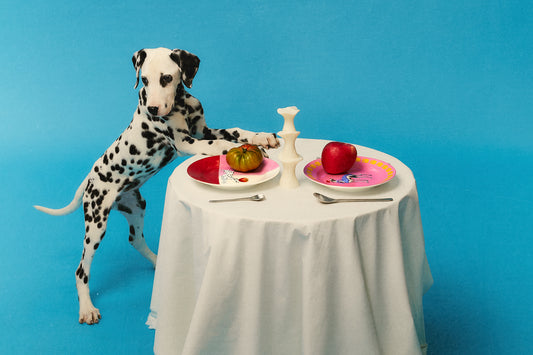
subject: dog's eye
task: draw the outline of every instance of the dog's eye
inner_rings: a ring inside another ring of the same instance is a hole
[[[148,84],[148,79],[146,77],[142,77],[142,81],[145,86],[149,85]]]
[[[165,84],[171,83],[173,79],[172,75],[164,75],[160,77],[162,78],[161,79],[162,83],[167,83]]]

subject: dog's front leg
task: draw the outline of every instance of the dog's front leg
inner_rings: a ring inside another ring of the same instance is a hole
[[[212,129],[207,126],[202,105],[197,99],[189,95],[185,100],[187,108],[188,114],[187,122],[188,130],[193,137],[203,140],[224,140],[234,142],[255,144],[267,149],[279,147],[280,143],[275,133],[270,133],[260,132],[258,133],[238,128],[222,129]]]
[[[280,143],[275,133],[256,132],[248,131],[237,127],[228,129],[212,129],[204,126],[199,130],[203,135],[203,139],[224,139],[224,140],[242,143],[249,143],[261,146],[266,149],[279,147]]]
[[[175,141],[176,145],[176,149],[179,155],[193,155],[197,154],[208,155],[216,155],[225,154],[232,148],[237,147],[241,144],[238,143],[220,139],[197,139],[192,137],[188,135],[183,134],[176,137]]]

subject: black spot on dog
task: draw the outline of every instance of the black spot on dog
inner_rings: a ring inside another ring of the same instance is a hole
[[[138,155],[142,153],[138,150],[137,150],[136,146],[132,144],[129,149],[130,154],[133,155]]]
[[[237,141],[238,139],[238,132],[236,131],[234,131],[233,134],[224,129],[219,130],[219,131],[222,135],[224,140],[231,141]],[[237,137],[233,135],[235,134],[234,133],[237,133]]]
[[[188,142],[186,143],[192,144],[194,143],[194,139],[189,136],[186,136],[183,138],[182,139],[183,142]]]
[[[204,127],[203,131],[202,131],[204,138],[205,139],[212,140],[216,140],[217,138],[208,127]]]
[[[83,267],[81,265],[81,263],[76,271],[76,276],[77,276],[81,279],[83,277],[84,273]]]
[[[147,147],[148,149],[152,148],[155,143],[156,133],[146,130],[141,133],[141,134],[146,140]]]
[[[168,84],[172,82],[173,78],[171,75],[166,75],[162,73],[161,72],[160,79],[160,84],[163,88],[164,87]]]
[[[146,89],[144,88],[140,90],[139,95],[140,102],[142,106],[146,106],[147,98]]]

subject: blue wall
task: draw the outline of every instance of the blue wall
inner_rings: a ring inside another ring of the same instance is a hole
[[[2,171],[0,222],[3,230],[0,263],[2,281],[0,321],[8,327],[0,335],[12,354],[61,350],[67,353],[88,353],[78,342],[88,336],[102,353],[150,353],[154,334],[144,327],[154,273],[127,245],[124,222],[116,218],[95,264],[93,289],[104,312],[104,323],[92,328],[77,326],[73,274],[81,252],[81,215],[57,218],[39,214],[30,207],[36,203],[60,206],[67,202],[93,162],[129,123],[137,102],[131,56],[136,49],[161,46],[188,49],[202,59],[191,93],[202,101],[208,122],[214,127],[236,126],[259,131],[279,131],[282,121],[275,108],[296,104],[301,110],[295,122],[303,137],[339,140],[372,147],[396,156],[412,168],[418,184],[428,257],[436,283],[424,299],[430,354],[515,354],[531,352],[533,277],[533,264],[530,198],[533,173],[533,5],[526,1],[335,1],[141,1],[90,2],[34,1],[8,1],[0,4],[0,101],[1,105],[0,156]],[[146,228],[153,247],[157,247],[166,180],[173,168],[167,168],[143,187],[149,206]]]

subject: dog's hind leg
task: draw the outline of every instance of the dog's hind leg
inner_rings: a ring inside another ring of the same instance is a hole
[[[90,295],[89,284],[91,264],[95,253],[104,237],[110,210],[116,196],[113,190],[99,189],[89,182],[85,191],[83,199],[83,203],[85,219],[85,235],[83,252],[81,260],[76,272],[76,285],[78,293],[79,305],[80,309],[79,314],[79,323],[93,324],[98,323],[101,317],[98,309],[94,307]]]
[[[130,244],[152,263],[155,268],[157,255],[151,251],[146,243],[143,233],[145,209],[146,207],[146,202],[142,197],[138,189],[136,189],[124,193],[116,202],[116,208],[124,215],[128,222],[129,226],[129,240]]]

